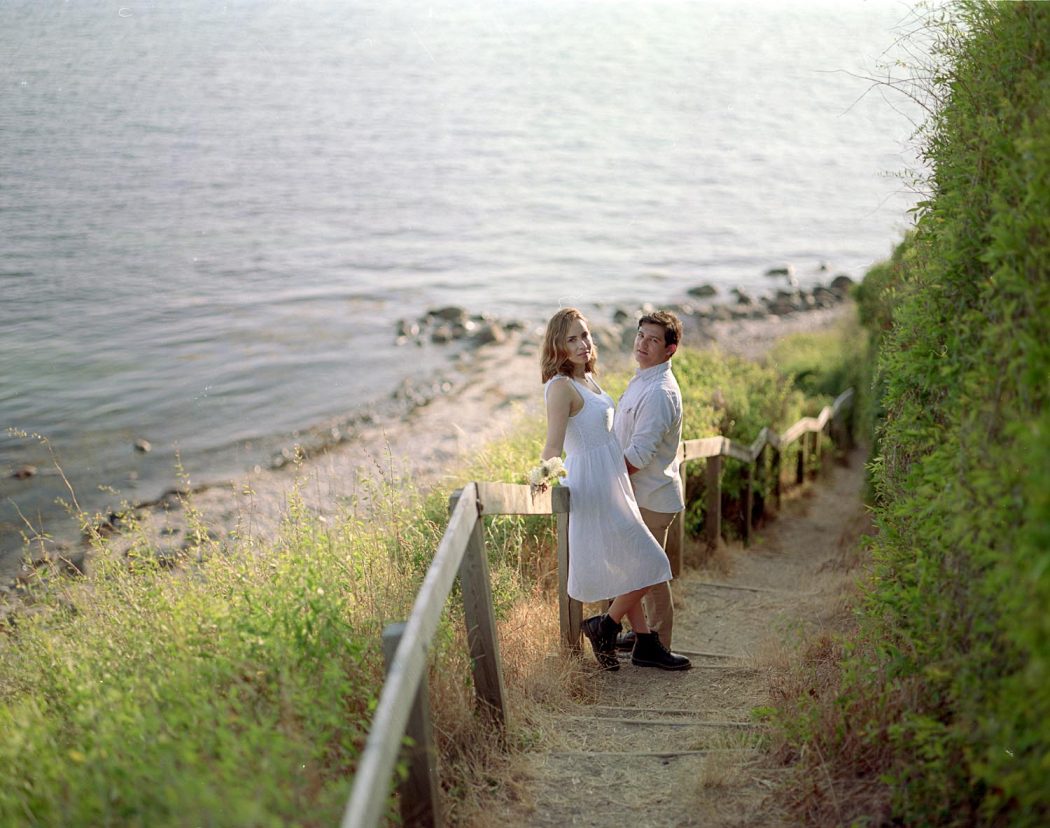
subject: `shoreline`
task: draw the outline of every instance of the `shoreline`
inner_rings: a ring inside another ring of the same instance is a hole
[[[264,467],[257,466],[237,479],[195,486],[191,469],[183,489],[166,491],[158,499],[132,504],[140,532],[150,542],[159,562],[175,564],[190,544],[182,497],[190,494],[193,508],[214,540],[247,536],[264,541],[273,538],[286,511],[289,493],[297,486],[307,508],[323,517],[337,513],[361,494],[360,482],[386,476],[409,479],[421,488],[436,485],[452,464],[508,432],[524,417],[542,413],[538,361],[539,335],[524,325],[510,327],[503,339],[480,346],[458,364],[462,379],[391,419],[359,417],[352,431],[327,444],[308,446],[298,457],[286,450],[284,459]],[[759,360],[776,340],[788,334],[826,330],[845,317],[852,302],[839,300],[822,306],[808,305],[781,313],[762,313],[718,303],[665,305],[680,315],[684,328],[683,344],[693,347],[719,347],[724,353]],[[58,565],[74,572],[91,566],[87,541],[72,534],[34,549],[30,565],[14,555],[0,571],[0,598],[39,567]],[[605,370],[629,369],[633,364],[623,344],[632,313],[616,307],[609,320],[591,320]],[[118,552],[127,552],[134,540],[120,529],[120,520],[99,527]]]

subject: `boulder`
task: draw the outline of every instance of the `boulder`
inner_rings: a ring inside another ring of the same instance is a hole
[[[708,298],[717,295],[718,291],[714,286],[706,282],[705,284],[693,287],[687,290],[687,294],[696,298]]]
[[[621,326],[597,323],[599,324],[592,324],[591,331],[592,339],[600,352],[613,353],[619,351],[622,346],[621,341],[623,328]]]
[[[414,337],[419,335],[421,329],[419,323],[401,319],[396,324],[396,332],[398,337]]]
[[[475,345],[480,346],[486,345],[492,343],[501,343],[506,340],[507,335],[503,328],[498,323],[492,322],[488,322],[476,327],[477,328],[472,337],[472,341]]]
[[[836,293],[828,288],[823,286],[817,286],[813,291],[813,298],[816,304],[820,307],[825,308],[833,306],[840,300],[840,296]]]
[[[440,325],[431,332],[431,341],[435,343],[442,344],[450,342],[454,337],[453,328],[449,325]]]
[[[755,299],[748,291],[738,288],[733,288],[731,291],[736,298],[738,305],[751,306],[755,304]]]
[[[457,322],[461,323],[467,319],[467,313],[464,308],[457,306],[447,306],[437,309],[433,309],[428,312],[428,316],[450,322]]]
[[[847,296],[855,283],[852,278],[845,274],[839,274],[831,281],[830,289],[841,297]]]
[[[774,300],[768,307],[769,313],[778,316],[786,315],[794,312],[799,309],[798,305],[789,299],[779,298]]]

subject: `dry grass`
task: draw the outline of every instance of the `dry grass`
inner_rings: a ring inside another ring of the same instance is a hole
[[[692,569],[705,570],[717,576],[727,577],[733,573],[733,555],[739,544],[722,541],[712,547],[704,538],[693,538],[686,536],[682,556],[684,569]]]
[[[856,618],[852,609],[858,595],[857,586],[867,559],[862,537],[873,532],[869,515],[860,511],[846,526],[836,541],[836,556],[824,564],[812,584],[816,596],[813,601],[814,617],[796,650],[778,650],[774,644],[756,655],[757,666],[767,672],[770,696],[778,709],[778,727],[772,738],[771,756],[788,771],[776,793],[777,798],[803,826],[848,825],[860,820],[866,825],[882,825],[889,819],[890,790],[869,771],[884,764],[873,754],[872,741],[851,728],[852,720],[870,720],[868,713],[857,712],[877,702],[854,696],[847,707],[839,703],[843,679],[841,668],[847,638],[856,638]]]
[[[695,787],[703,790],[718,789],[729,789],[741,784],[743,773],[742,769],[743,763],[740,758],[730,756],[707,756],[703,758],[701,766],[695,780]]]
[[[560,635],[557,605],[553,597],[537,592],[528,600],[516,603],[499,625],[500,647],[509,716],[505,737],[495,728],[479,721],[471,683],[461,679],[469,670],[465,632],[458,632],[452,653],[444,655],[442,671],[432,670],[430,686],[434,724],[442,758],[441,777],[445,793],[446,819],[452,824],[485,826],[488,812],[515,803],[527,802],[530,778],[522,752],[551,746],[559,731],[554,721],[577,702],[591,695],[582,661],[550,646]]]

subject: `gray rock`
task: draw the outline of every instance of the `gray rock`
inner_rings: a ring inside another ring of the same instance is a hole
[[[86,573],[86,562],[87,554],[85,549],[73,549],[62,552],[59,559],[68,575],[82,575]]]
[[[672,304],[664,309],[667,310],[682,318],[694,315],[697,309],[693,304],[687,303],[682,303],[680,304]]]
[[[836,304],[840,301],[840,296],[833,291],[823,286],[819,286],[813,289],[813,299],[818,306],[824,308],[830,307]]]
[[[459,322],[461,323],[467,319],[467,313],[464,308],[457,306],[448,306],[433,310],[429,310],[428,316],[450,322]]]
[[[475,345],[482,346],[493,343],[501,343],[506,340],[507,335],[503,328],[497,323],[493,322],[489,322],[479,326],[473,335],[472,340]]]
[[[398,337],[414,337],[419,335],[421,329],[419,323],[402,319],[397,322],[396,331]]]
[[[844,297],[848,295],[855,282],[852,278],[845,274],[839,274],[831,281],[830,289],[837,294]]]
[[[141,453],[148,453],[153,449],[151,444],[147,439],[139,438],[134,441],[134,449]]]
[[[739,305],[751,306],[755,304],[755,299],[748,291],[738,288],[733,288],[731,293],[736,297],[738,306]]]
[[[591,330],[592,339],[600,352],[605,351],[608,353],[612,353],[618,350],[622,347],[621,343],[623,331],[622,326],[616,325],[598,323],[592,325]]]
[[[24,464],[13,471],[11,475],[12,478],[22,480],[30,478],[34,476],[39,472],[36,466],[29,464]]]
[[[785,297],[777,297],[770,302],[768,306],[769,313],[777,316],[781,316],[789,314],[799,309],[799,306],[797,302]]]
[[[442,344],[450,342],[454,337],[453,328],[449,325],[440,325],[431,332],[431,341],[435,343]]]
[[[705,284],[694,287],[687,290],[688,295],[698,298],[708,298],[717,295],[718,291],[714,286],[706,282]]]

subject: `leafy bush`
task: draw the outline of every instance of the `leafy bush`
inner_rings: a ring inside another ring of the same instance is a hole
[[[683,440],[721,435],[746,443],[754,442],[763,427],[782,430],[802,417],[803,395],[793,387],[792,378],[783,376],[774,369],[712,350],[681,349],[674,359],[674,370],[682,391],[685,414],[683,429]],[[743,497],[746,483],[743,464],[730,460],[723,464],[723,531],[740,536],[743,530]],[[695,536],[700,535],[706,510],[704,467],[698,463],[690,463],[686,480],[687,503],[686,531]],[[759,504],[768,498],[773,484],[770,475],[758,475],[755,489]],[[785,467],[789,469],[793,454],[785,458]]]
[[[1050,593],[1050,417],[1046,409],[1050,370],[1050,54],[1050,6],[1036,3],[964,3],[956,4],[934,24],[936,66],[927,84],[933,98],[942,102],[926,133],[926,157],[932,167],[931,191],[914,232],[887,263],[872,270],[858,294],[862,314],[878,344],[878,450],[873,463],[878,534],[872,545],[874,576],[864,599],[864,626],[843,668],[841,689],[824,708],[825,727],[798,738],[816,744],[813,753],[852,769],[858,733],[873,763],[863,770],[893,790],[893,819],[911,825],[1044,825],[1050,823]],[[835,726],[835,708],[852,712],[848,728]]]

